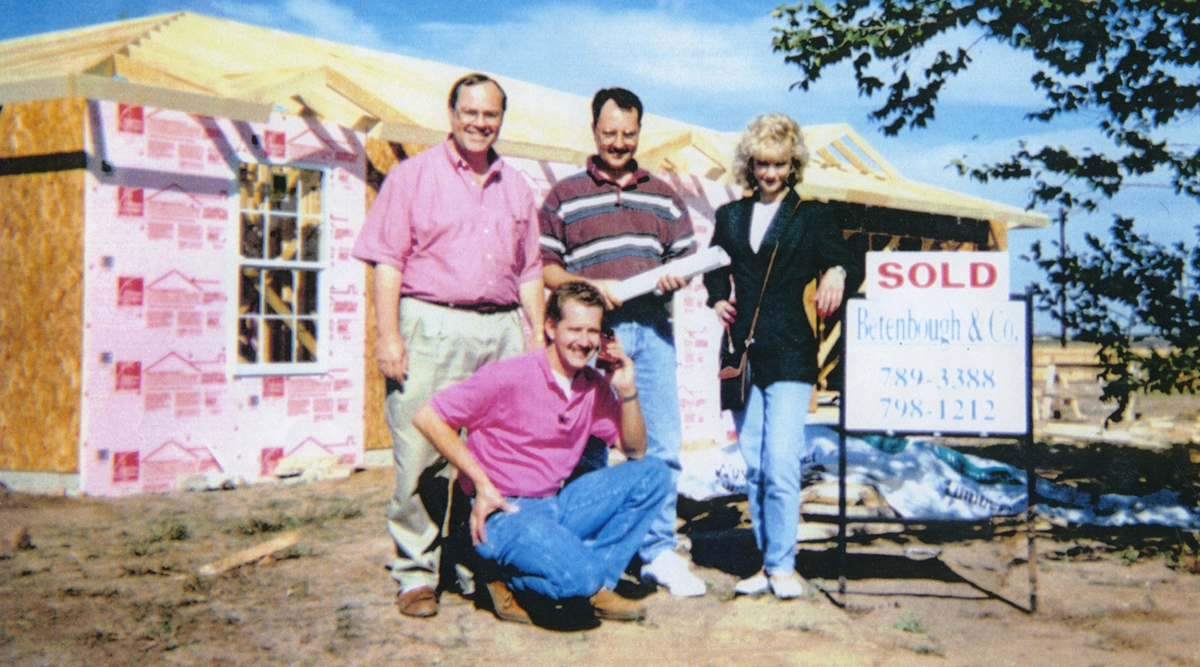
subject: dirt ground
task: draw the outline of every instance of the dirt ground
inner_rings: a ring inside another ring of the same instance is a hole
[[[804,544],[797,567],[810,580],[808,595],[794,601],[732,596],[735,581],[758,567],[738,497],[704,504],[682,502],[680,510],[697,573],[710,585],[705,598],[679,599],[625,581],[621,593],[644,598],[650,611],[644,623],[603,623],[589,629],[551,629],[503,623],[456,593],[443,593],[440,615],[427,621],[400,618],[393,604],[395,589],[386,569],[391,547],[382,521],[391,484],[390,470],[370,469],[336,481],[106,500],[34,496],[0,490],[0,526],[27,525],[32,548],[0,552],[0,665],[319,665],[332,664],[447,665],[510,664],[553,665],[661,664],[682,665],[1131,665],[1200,665],[1200,580],[1195,533],[1158,528],[1094,529],[1039,524],[1037,567],[1030,568],[1021,524],[929,526],[855,539],[846,558],[848,596],[837,595],[837,551],[830,543]],[[1056,445],[1039,445],[1039,471],[1059,481],[1102,492],[1143,493],[1170,487],[1194,503],[1200,486],[1200,446],[1179,445],[1151,450],[1111,445]],[[295,530],[300,540],[269,559],[209,578],[196,575],[202,566]],[[1031,569],[1037,575],[1037,612],[1029,614]],[[1007,448],[983,446],[974,452],[1003,459]]]

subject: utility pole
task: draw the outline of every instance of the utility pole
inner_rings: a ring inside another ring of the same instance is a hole
[[[1067,217],[1067,213],[1065,208],[1060,207],[1058,218],[1059,230],[1060,266],[1065,266],[1066,252],[1065,225]],[[1066,304],[1066,288],[1060,290],[1059,304],[1061,332],[1060,337],[1060,346],[1065,349],[1067,345]]]

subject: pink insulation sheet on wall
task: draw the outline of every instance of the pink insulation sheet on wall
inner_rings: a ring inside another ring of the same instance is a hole
[[[730,414],[720,410],[720,393],[717,375],[723,329],[712,310],[706,306],[707,294],[701,278],[697,277],[676,294],[674,301],[674,331],[677,359],[677,374],[684,443],[725,445],[736,440],[736,432]],[[667,181],[680,195],[688,209],[700,247],[707,247],[714,230],[716,209],[740,195],[732,188],[697,176],[662,173],[658,176]],[[541,200],[558,180],[579,172],[579,166],[506,158],[509,163],[526,174]]]
[[[332,461],[358,465],[363,454],[364,267],[348,254],[364,217],[364,147],[354,132],[305,118],[274,116],[265,124],[217,119],[134,105],[92,101],[88,137],[92,153],[86,187],[81,475],[82,491],[93,496],[166,491],[196,484],[197,475],[212,480],[253,481],[273,474],[282,461]]]

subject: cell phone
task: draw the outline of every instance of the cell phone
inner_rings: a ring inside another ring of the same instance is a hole
[[[615,339],[615,333],[609,325],[602,326],[600,346],[597,353],[596,366],[597,370],[607,371],[613,369],[613,363],[616,359],[609,351],[609,347]]]

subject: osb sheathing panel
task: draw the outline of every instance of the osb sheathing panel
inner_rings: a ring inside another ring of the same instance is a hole
[[[86,111],[86,100],[50,100],[5,105],[0,112],[0,157],[21,157],[80,151],[84,150],[83,121]]]
[[[0,236],[0,374],[0,469],[38,471],[69,472],[77,471],[80,433],[80,406],[82,331],[83,205],[84,171],[75,171],[0,177],[0,214],[4,215]]]
[[[376,327],[375,323],[374,274],[373,268],[368,267],[366,273],[366,295],[364,365],[364,449],[389,449],[392,444],[384,413],[385,385],[384,377],[378,369],[375,358]],[[382,179],[393,166],[399,162],[395,148],[387,142],[369,137],[366,146],[368,161],[368,184],[365,204],[368,210],[373,202]]]

